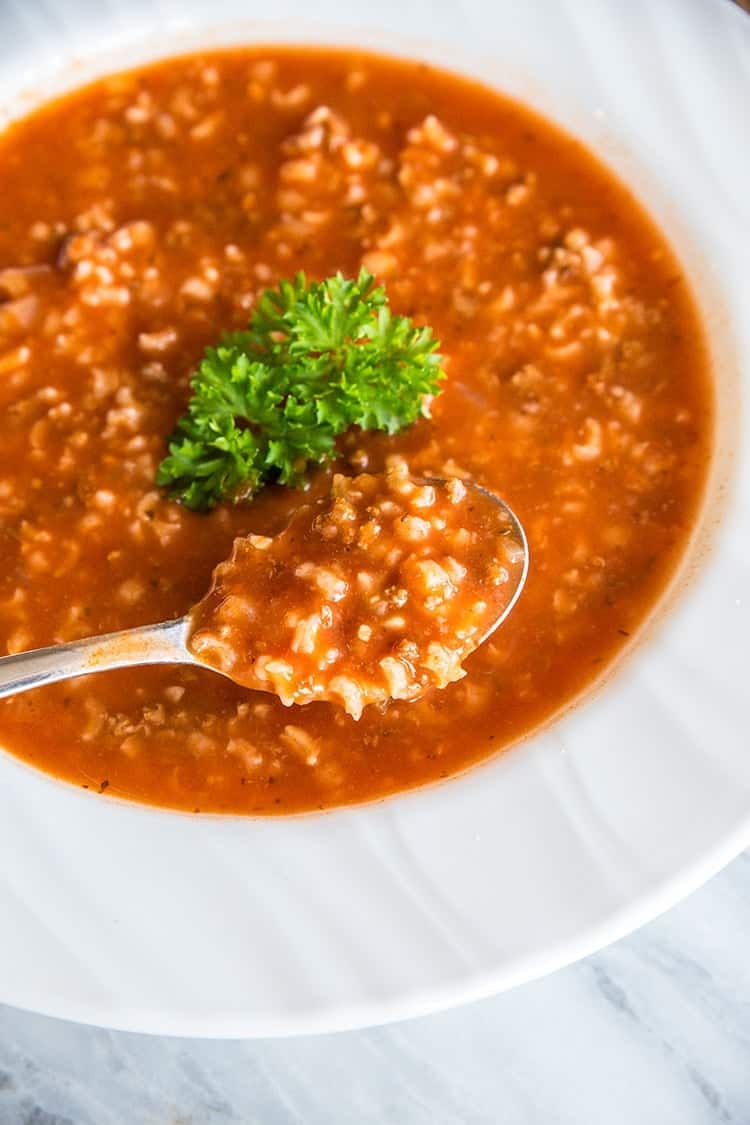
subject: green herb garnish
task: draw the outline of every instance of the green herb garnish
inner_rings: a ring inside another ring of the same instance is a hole
[[[216,348],[208,348],[192,380],[192,397],[169,442],[169,453],[159,467],[156,482],[191,509],[209,509],[224,500],[247,500],[268,482],[296,485],[307,466],[335,456],[335,437],[352,426],[394,434],[428,412],[426,397],[437,395],[442,374],[436,342],[429,327],[415,327],[409,318],[391,314],[383,287],[375,287],[373,276],[363,268],[355,281],[338,274],[321,282],[308,282],[303,272],[263,294],[252,314],[248,330],[227,335]]]

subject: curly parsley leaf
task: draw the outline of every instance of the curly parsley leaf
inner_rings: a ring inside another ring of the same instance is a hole
[[[227,335],[216,348],[208,348],[192,381],[192,397],[170,440],[168,455],[158,468],[157,483],[191,509],[208,510],[223,500],[248,500],[268,482],[296,485],[307,467],[334,457],[336,436],[352,426],[394,434],[425,414],[443,376],[437,342],[428,327],[415,327],[409,318],[391,314],[383,287],[375,286],[373,276],[363,268],[355,281],[339,274],[320,282],[309,282],[303,273],[266,291],[257,303],[248,330]]]

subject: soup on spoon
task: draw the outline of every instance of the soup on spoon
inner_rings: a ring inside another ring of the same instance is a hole
[[[334,475],[330,497],[299,508],[284,531],[272,538],[253,535],[236,540],[231,557],[215,569],[212,588],[191,614],[188,647],[196,658],[248,687],[272,691],[287,705],[326,700],[337,703],[358,720],[365,706],[393,699],[414,700],[431,687],[442,688],[464,676],[462,662],[508,614],[524,582],[527,556],[522,530],[508,508],[491,494],[458,479],[415,481],[402,458],[392,457],[384,476],[362,474],[354,478]]]
[[[184,663],[207,667],[244,686],[276,694],[285,705],[332,701],[358,720],[367,704],[417,699],[431,688],[443,688],[465,675],[461,663],[505,619],[521,592],[529,562],[524,531],[509,507],[491,493],[460,479],[414,480],[403,458],[391,457],[384,475],[334,476],[330,495],[298,508],[283,531],[273,537],[250,535],[236,540],[230,558],[216,567],[210,592],[185,617],[0,659],[0,698],[74,676],[141,664]]]

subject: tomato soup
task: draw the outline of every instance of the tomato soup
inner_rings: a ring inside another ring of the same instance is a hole
[[[583,147],[513,100],[425,65],[355,52],[263,47],[180,58],[102,80],[39,109],[0,137],[0,390],[4,434],[0,452],[0,650],[9,653],[183,615],[206,594],[215,565],[230,555],[236,536],[274,537],[302,505],[330,492],[332,475],[382,474],[390,457],[404,458],[415,477],[476,482],[507,499],[526,529],[532,561],[524,594],[504,625],[465,662],[466,676],[420,696],[365,708],[358,720],[330,702],[294,707],[199,668],[162,666],[107,673],[46,687],[0,703],[0,746],[44,770],[101,793],[187,810],[273,815],[374,799],[457,772],[510,745],[580,693],[625,646],[656,602],[686,546],[698,509],[712,449],[712,393],[700,323],[682,272],[665,241],[624,187]],[[433,327],[447,375],[430,413],[397,436],[347,431],[331,467],[309,472],[305,489],[268,487],[253,500],[197,514],[169,498],[153,482],[203,349],[227,330],[244,327],[260,292],[302,269],[318,279],[339,271],[354,277],[363,264],[385,286],[394,311]]]

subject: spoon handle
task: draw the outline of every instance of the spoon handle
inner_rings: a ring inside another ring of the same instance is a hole
[[[189,619],[183,618],[43,648],[0,658],[0,698],[72,677],[129,666],[164,663],[197,663],[186,646]]]

